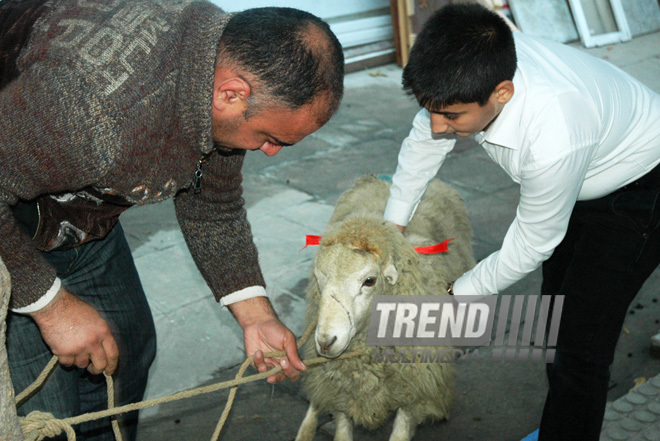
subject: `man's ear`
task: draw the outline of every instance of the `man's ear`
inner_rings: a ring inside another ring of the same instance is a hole
[[[500,83],[496,86],[495,91],[496,96],[498,104],[505,104],[513,97],[514,91],[514,86],[513,82],[509,80],[505,80]]]
[[[243,113],[247,107],[247,99],[251,93],[251,87],[248,82],[230,70],[224,69],[216,69],[214,81],[213,100],[213,110],[218,112]]]

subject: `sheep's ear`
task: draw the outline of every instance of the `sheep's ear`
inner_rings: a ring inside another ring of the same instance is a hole
[[[389,262],[386,266],[383,271],[383,275],[384,275],[386,280],[390,285],[394,285],[397,282],[398,278],[398,272],[395,267],[393,263]]]

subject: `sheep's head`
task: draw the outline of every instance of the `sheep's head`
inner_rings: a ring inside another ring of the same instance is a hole
[[[392,254],[391,237],[402,236],[392,226],[380,221],[355,220],[345,223],[337,233],[325,236],[315,259],[314,273],[320,290],[319,313],[315,337],[317,353],[332,359],[344,352],[355,335],[367,326],[372,298],[376,294],[383,294],[388,291],[387,287],[396,283],[399,276]]]

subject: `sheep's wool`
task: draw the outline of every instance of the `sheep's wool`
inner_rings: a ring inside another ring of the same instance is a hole
[[[360,249],[373,254],[380,263],[393,262],[400,276],[394,285],[381,284],[381,291],[373,294],[410,295],[445,295],[444,287],[474,266],[470,241],[471,231],[463,202],[457,193],[437,180],[432,181],[414,216],[402,236],[393,224],[383,221],[382,217],[389,193],[389,184],[372,176],[360,178],[339,200],[322,241],[317,257],[324,252],[324,248],[340,244],[352,249]],[[322,413],[344,413],[356,423],[372,429],[381,425],[400,407],[408,410],[416,425],[426,420],[449,419],[453,397],[453,381],[454,365],[445,363],[390,363],[372,362],[370,354],[374,348],[365,346],[367,328],[363,326],[357,332],[345,352],[364,350],[369,355],[330,362],[309,370],[303,378],[303,388],[311,403]],[[307,292],[307,323],[311,322],[318,312],[321,293],[313,272]],[[441,242],[448,238],[456,238],[449,244],[449,252],[435,255],[418,255],[412,248]],[[310,343],[305,346],[305,357],[317,357],[315,346]]]

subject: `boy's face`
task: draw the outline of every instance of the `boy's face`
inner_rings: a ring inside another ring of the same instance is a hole
[[[440,109],[429,110],[431,117],[431,126],[433,133],[441,134],[448,133],[452,133],[462,136],[468,136],[482,131],[487,129],[497,117],[506,103],[513,96],[513,84],[510,80],[500,83],[484,106],[481,106],[477,103],[458,103],[447,106]]]

